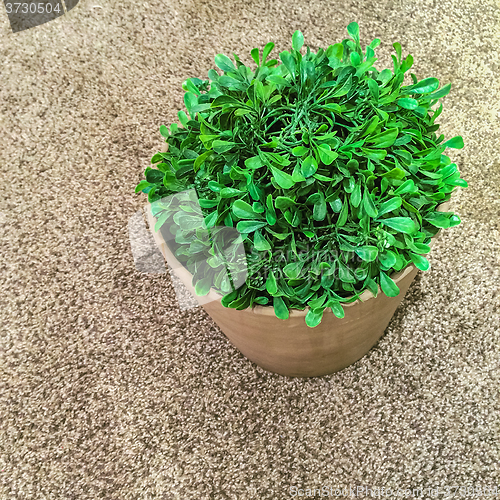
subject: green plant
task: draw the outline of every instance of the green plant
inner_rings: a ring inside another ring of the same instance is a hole
[[[423,255],[430,250],[428,243],[438,230],[460,224],[458,215],[436,211],[437,205],[449,199],[456,186],[467,187],[456,166],[444,152],[446,148],[463,148],[463,140],[459,135],[443,143],[443,135],[438,137],[436,120],[443,108],[432,109],[450,90],[450,83],[440,89],[437,78],[418,79],[411,72],[412,85],[402,85],[406,72],[412,67],[412,55],[403,59],[401,45],[394,42],[393,69],[378,70],[373,66],[379,39],[374,40],[362,52],[357,22],[346,27],[351,38],[312,53],[309,46],[302,55],[303,35],[297,30],[292,37],[292,50],[279,53],[280,61],[267,58],[275,45],[269,42],[260,55],[258,48],[250,51],[257,68],[253,71],[234,54],[235,62],[219,53],[214,59],[222,75],[211,69],[206,80],[191,78],[184,82],[186,112],[178,111],[181,125],[161,126],[159,131],[168,144],[168,152],[157,153],[136,190],[146,193],[150,202],[167,199],[170,195],[193,189],[200,203],[173,207],[158,201],[154,213],[158,219],[156,230],[168,221],[175,234],[176,254],[192,272],[198,293],[203,294],[212,286],[223,294],[222,304],[240,309],[257,305],[273,305],[277,318],[286,319],[290,309],[309,309],[305,322],[312,327],[318,325],[327,306],[336,316],[343,317],[342,303],[354,301],[366,288],[376,295],[379,287],[387,296],[395,296],[400,291],[389,275],[413,262],[418,269],[427,270],[430,264]],[[217,226],[235,227],[241,235],[246,252],[248,274],[243,285],[234,291],[229,280],[221,277],[224,265],[206,232]],[[213,257],[211,265],[199,271],[195,262],[197,251]]]

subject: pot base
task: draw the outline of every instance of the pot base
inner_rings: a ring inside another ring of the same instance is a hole
[[[288,321],[277,319],[271,307],[268,315],[266,308],[237,310],[226,308],[219,302],[206,303],[202,306],[235,347],[247,358],[266,370],[291,377],[309,377],[330,374],[345,368],[365,355],[380,339],[418,271],[413,265],[397,283],[401,293],[396,297],[388,297],[380,291],[376,298],[344,305],[345,317],[339,320],[329,309],[325,310],[321,324],[311,329],[305,323],[305,311],[291,311]]]

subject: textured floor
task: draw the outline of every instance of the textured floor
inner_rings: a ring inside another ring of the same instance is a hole
[[[296,488],[376,486],[393,487],[500,486],[500,64],[500,4],[487,0],[320,1],[208,0],[123,1],[83,0],[68,14],[47,24],[12,35],[7,18],[0,6],[0,163],[1,167],[0,232],[0,499],[118,499],[287,499]],[[465,142],[464,150],[448,150],[471,187],[456,192],[451,204],[464,223],[443,233],[431,254],[432,269],[415,281],[380,343],[363,359],[336,375],[313,379],[290,379],[265,372],[239,355],[202,310],[179,310],[168,274],[148,276],[134,269],[127,231],[128,220],[145,202],[132,191],[153,153],[161,146],[158,125],[171,123],[182,106],[181,82],[189,76],[205,76],[216,53],[237,53],[248,62],[250,49],[274,40],[279,51],[289,47],[293,30],[300,28],[312,49],[342,40],[352,20],[359,22],[363,44],[380,37],[378,69],[391,66],[391,44],[397,40],[415,59],[414,71],[420,79],[432,75],[453,86],[439,121],[446,138],[461,134]]]

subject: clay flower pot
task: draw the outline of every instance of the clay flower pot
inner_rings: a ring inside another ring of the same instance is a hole
[[[280,320],[275,316],[273,308],[268,306],[256,306],[250,309],[238,310],[224,307],[219,300],[223,297],[212,290],[206,296],[197,298],[198,301],[235,347],[247,358],[268,371],[288,376],[299,377],[309,377],[330,374],[348,366],[361,358],[374,346],[383,334],[398,306],[401,302],[418,271],[412,263],[398,272],[390,275],[401,291],[397,297],[387,297],[380,289],[376,297],[367,289],[356,302],[344,304],[345,318],[339,319],[329,309],[325,310],[321,323],[312,329],[305,324],[306,310],[290,310],[289,320]],[[154,237],[165,259],[192,295],[196,297],[191,281],[192,274],[180,264],[171,252],[160,233],[153,231]],[[148,210],[149,227],[154,227],[155,219]],[[447,211],[448,202],[437,207],[439,211]],[[430,246],[435,241],[437,235],[431,239]]]

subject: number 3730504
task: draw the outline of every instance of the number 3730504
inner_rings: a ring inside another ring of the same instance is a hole
[[[6,9],[8,14],[15,13],[21,13],[28,14],[26,13],[37,14],[50,13],[54,12],[59,13],[61,12],[61,6],[59,2],[54,5],[54,6],[50,3],[37,3],[33,2],[31,3],[6,3]]]

